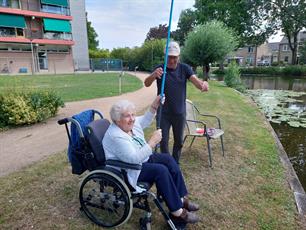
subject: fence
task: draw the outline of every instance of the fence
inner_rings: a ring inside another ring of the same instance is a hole
[[[123,63],[121,59],[101,59],[97,58],[95,59],[90,59],[90,66],[92,71],[100,70],[101,71],[122,71],[123,69]]]

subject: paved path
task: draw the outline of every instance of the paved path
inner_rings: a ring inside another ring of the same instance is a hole
[[[148,106],[153,100],[156,94],[156,87],[154,83],[149,89],[144,87],[134,92],[125,94],[119,96],[89,100],[66,103],[66,106],[60,110],[57,116],[48,120],[47,122],[27,127],[17,128],[0,133],[0,176],[6,175],[32,163],[43,159],[52,154],[65,150],[68,142],[65,129],[63,126],[57,125],[57,120],[80,112],[87,109],[93,108],[102,112],[105,117],[109,118],[109,114],[110,106],[119,99],[127,99],[133,102],[138,110],[142,110]],[[148,74],[137,72],[136,76],[143,81]]]

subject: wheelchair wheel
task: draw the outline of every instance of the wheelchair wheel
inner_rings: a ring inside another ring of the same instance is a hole
[[[79,197],[81,208],[90,220],[96,224],[103,227],[113,227],[118,226],[126,222],[129,218],[132,212],[133,204],[130,192],[127,186],[120,177],[111,172],[103,170],[96,170],[87,175],[82,181],[79,193]]]

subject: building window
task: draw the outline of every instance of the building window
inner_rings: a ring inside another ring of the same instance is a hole
[[[287,62],[289,61],[289,57],[287,56],[285,56],[284,61]]]
[[[253,53],[254,51],[254,47],[248,47],[248,53]]]
[[[48,60],[47,53],[45,52],[39,52],[38,54],[39,60],[39,64],[40,70],[47,70],[48,68]]]
[[[289,51],[289,45],[283,45],[283,51]]]
[[[0,27],[0,37],[24,37],[24,29],[22,28],[14,28]]]
[[[250,58],[246,58],[246,64],[249,65],[253,65],[253,58],[249,57]]]

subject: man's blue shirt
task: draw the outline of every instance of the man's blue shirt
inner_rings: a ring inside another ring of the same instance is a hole
[[[186,107],[185,103],[186,97],[186,91],[187,81],[194,73],[192,69],[189,65],[182,63],[178,63],[176,69],[171,69],[167,68],[167,72],[166,76],[164,92],[166,98],[165,102],[163,106],[163,113],[168,114],[176,114],[174,115],[183,114],[186,112]],[[158,96],[161,92],[162,78],[157,80]],[[160,67],[163,68],[163,65],[158,65],[154,70]]]

